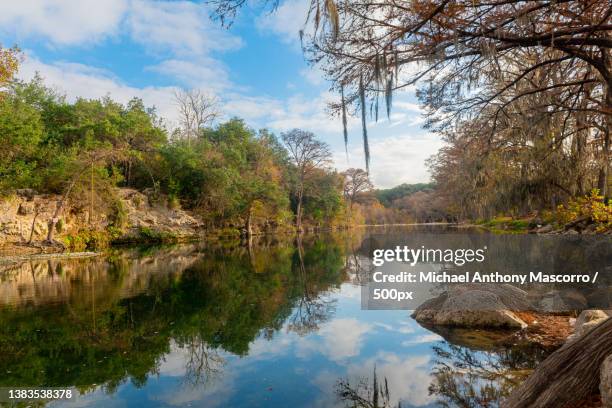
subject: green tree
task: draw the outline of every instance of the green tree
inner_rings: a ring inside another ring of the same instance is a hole
[[[292,163],[295,167],[296,177],[295,195],[297,203],[296,214],[296,227],[298,231],[302,230],[303,203],[307,185],[312,185],[311,181],[318,170],[326,167],[331,162],[331,153],[328,145],[317,139],[313,133],[298,129],[294,129],[288,132],[282,133],[281,137],[286,148],[287,148]]]

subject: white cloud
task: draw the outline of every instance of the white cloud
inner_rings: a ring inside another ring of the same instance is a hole
[[[11,35],[16,35],[17,40],[28,38],[41,38],[50,45],[58,46],[73,45],[95,42],[115,34],[119,31],[121,20],[128,7],[128,0],[25,0],[13,1],[9,0],[0,2],[0,30]]]
[[[270,116],[274,117],[284,115],[285,112],[282,101],[277,99],[264,96],[248,96],[237,94],[231,94],[226,97],[223,111],[228,116],[237,116],[243,118],[248,121],[250,120],[257,121]]]
[[[300,94],[294,95],[288,98],[281,104],[282,110],[274,112],[269,118],[268,125],[273,129],[282,130],[286,130],[294,128],[299,128],[313,132],[323,137],[329,134],[342,135],[342,125],[340,119],[331,117],[326,108],[329,102],[337,100],[337,95],[324,91],[316,97],[310,98]],[[357,118],[350,117],[348,123],[348,127],[352,128],[360,122]]]
[[[55,88],[62,93],[65,93],[71,101],[78,97],[89,98],[99,98],[109,95],[118,102],[126,103],[134,97],[142,98],[146,106],[155,106],[161,116],[172,121],[176,121],[176,109],[174,101],[174,87],[146,87],[142,88],[132,87],[123,83],[109,72],[81,64],[61,62],[46,64],[35,57],[28,52],[19,72],[19,77],[26,80],[31,79],[37,71],[44,77],[46,85]]]
[[[322,85],[325,81],[323,75],[320,70],[315,67],[308,67],[300,70],[300,74],[309,84],[317,86]]]
[[[219,91],[230,87],[231,83],[225,66],[215,59],[209,58],[201,58],[197,61],[173,59],[166,60],[157,65],[148,67],[145,69],[171,77],[188,87],[205,89],[211,91]]]
[[[165,56],[169,54],[172,56],[155,65],[146,68],[172,78],[183,86],[201,88],[211,91],[219,91],[232,86],[227,67],[217,59],[212,57],[212,53],[236,50],[243,45],[241,38],[231,34],[209,18],[209,10],[206,5],[185,1],[165,1],[147,2],[140,0],[134,0],[127,21],[128,30],[133,40],[152,53]]]
[[[428,334],[427,334],[416,336],[414,337],[409,340],[404,341],[400,344],[403,346],[410,347],[417,344],[432,343],[438,342],[443,340],[444,339],[440,336],[436,334],[432,333]]]
[[[322,327],[319,331],[319,335],[323,336],[325,346],[321,349],[329,359],[336,361],[341,361],[359,354],[362,343],[362,338],[372,327],[371,325],[361,322],[354,318],[344,318],[340,319],[336,319]]]
[[[187,56],[204,56],[213,51],[223,51],[237,49],[242,45],[241,39],[230,34],[209,19],[209,11],[205,5],[193,3],[188,1],[162,1],[148,2],[141,0],[133,0],[127,23],[132,38],[149,50],[156,52],[170,52],[176,55]]]
[[[286,0],[272,13],[268,13],[261,16],[256,20],[256,24],[261,31],[269,31],[277,35],[283,42],[299,45],[299,30],[304,28],[310,2],[301,0]]]
[[[392,103],[395,110],[399,109],[401,110],[419,113],[423,113],[423,110],[418,104],[410,102],[404,101],[396,101]]]
[[[443,141],[435,135],[419,133],[415,135],[408,133],[404,133],[394,136],[389,136],[382,138],[372,138],[369,142],[371,160],[370,169],[371,177],[375,185],[380,188],[388,188],[403,183],[411,183],[426,182],[431,178],[424,163],[430,156],[438,151],[443,145]],[[349,164],[344,151],[336,151],[334,155],[335,161],[341,169],[352,167],[363,167],[365,162],[362,145],[349,149]]]
[[[89,44],[110,36],[125,35],[148,51],[163,59],[160,63],[146,68],[173,78],[180,84],[191,87],[201,87],[216,90],[231,86],[226,66],[211,55],[216,52],[234,50],[242,46],[242,40],[210,20],[208,7],[204,4],[199,4],[188,1],[174,1],[112,0],[100,1],[84,0],[40,0],[34,1],[27,0],[19,2],[0,2],[0,26],[9,35],[17,35],[17,40],[26,37],[42,38],[47,44],[57,47]]]

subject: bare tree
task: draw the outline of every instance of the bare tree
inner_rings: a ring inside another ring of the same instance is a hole
[[[310,132],[297,129],[292,130],[281,134],[282,141],[288,150],[292,161],[296,167],[297,173],[296,197],[297,201],[296,220],[296,227],[298,231],[302,231],[302,219],[304,190],[307,182],[313,175],[317,169],[323,168],[329,165],[331,161],[331,154],[329,146],[324,142],[317,140],[315,135]]]
[[[346,200],[349,204],[349,207],[351,211],[354,203],[359,196],[373,189],[373,185],[366,170],[360,169],[350,168],[343,173],[344,177],[345,177],[343,193]]]
[[[188,90],[180,89],[175,92],[175,99],[179,112],[179,124],[180,128],[178,133],[190,143],[192,139],[196,139],[201,129],[210,124],[220,115],[219,108],[219,102],[216,96],[205,92],[199,89],[194,89]]]

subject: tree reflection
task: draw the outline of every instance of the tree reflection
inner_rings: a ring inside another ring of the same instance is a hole
[[[299,249],[290,242],[254,243],[250,249],[235,247],[208,247],[202,252],[190,247],[188,257],[179,248],[143,251],[138,254],[116,252],[106,259],[72,260],[25,266],[23,271],[13,270],[14,283],[2,281],[3,289],[10,291],[14,306],[0,308],[0,366],[6,371],[0,378],[0,386],[76,386],[84,393],[100,385],[108,392],[114,392],[118,386],[128,381],[139,387],[145,385],[150,375],[160,372],[165,357],[178,350],[183,356],[183,380],[194,385],[204,385],[222,374],[225,354],[246,355],[253,341],[259,337],[271,338],[286,325],[297,331],[306,332],[314,330],[334,312],[333,304],[320,297],[343,281],[344,251],[335,241],[317,237],[301,244]],[[45,293],[45,298],[34,298],[35,302],[17,298],[26,280],[36,287],[27,293]]]
[[[348,379],[340,379],[336,384],[336,394],[339,400],[345,403],[347,407],[362,408],[401,408],[401,402],[394,406],[390,401],[390,395],[387,378],[380,381],[376,372],[376,368],[374,366],[372,380],[364,378],[361,379],[353,386]]]
[[[433,380],[429,388],[430,394],[438,397],[437,404],[443,407],[460,407],[464,408],[487,407],[497,407],[504,398],[531,373],[537,364],[545,358],[546,352],[542,349],[534,347],[491,347],[484,351],[446,342],[432,347],[436,358],[432,372]]]
[[[204,341],[197,336],[187,343],[185,347],[187,354],[187,358],[185,370],[185,379],[191,386],[206,384],[214,378],[222,373],[222,369],[225,362],[218,349],[212,348]]]
[[[324,299],[321,295],[320,290],[316,285],[318,265],[307,264],[305,260],[304,251],[303,235],[299,233],[296,239],[296,246],[297,264],[294,268],[298,273],[298,277],[299,281],[297,298],[294,305],[294,309],[289,319],[288,326],[288,330],[295,332],[300,335],[305,335],[312,332],[317,331],[322,323],[326,322],[335,310],[335,300]],[[310,249],[314,251],[320,250],[315,243]],[[320,258],[316,256],[309,258],[314,260]]]

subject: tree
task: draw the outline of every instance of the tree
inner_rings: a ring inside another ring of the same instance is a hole
[[[179,134],[189,142],[199,136],[201,129],[210,124],[219,116],[218,100],[215,96],[198,89],[184,90],[182,89],[175,92],[175,100],[178,106],[180,127]]]
[[[49,221],[46,242],[50,244],[54,243],[54,235],[56,227],[68,201],[73,194],[85,201],[89,201],[89,222],[92,218],[94,207],[94,195],[103,196],[104,200],[97,199],[107,205],[112,204],[112,200],[108,200],[112,195],[112,187],[118,182],[107,170],[108,164],[114,160],[121,160],[122,152],[114,149],[108,145],[96,144],[90,148],[81,150],[73,149],[62,157],[57,157],[58,164],[54,165],[54,176],[60,180],[63,185],[61,197],[57,203],[54,213]]]
[[[348,103],[358,105],[364,117],[369,108],[366,99],[371,99],[377,108],[379,95],[383,97],[389,114],[393,91],[426,80],[426,85],[422,89],[423,102],[444,126],[451,126],[453,120],[477,115],[485,106],[496,105],[496,120],[502,120],[507,102],[538,94],[543,95],[560,92],[575,95],[591,96],[588,106],[574,106],[572,98],[558,108],[573,112],[586,110],[598,113],[607,128],[611,128],[612,90],[612,72],[610,65],[612,44],[610,19],[612,8],[609,3],[598,0],[533,3],[513,1],[474,2],[469,0],[455,1],[437,1],[425,0],[408,2],[365,2],[339,1],[334,8],[328,5],[323,15],[330,23],[305,40],[307,53],[312,61],[319,62],[328,77],[345,98],[341,105]],[[565,72],[562,79],[553,83],[532,82],[533,73],[541,70]],[[609,130],[602,133],[601,167],[603,172],[607,172],[610,139]],[[491,78],[503,78],[504,86],[492,93],[484,92]],[[322,2],[315,0],[312,7],[324,9]],[[522,88],[518,94],[510,95],[517,87]],[[314,23],[318,25],[318,12]]]
[[[350,168],[343,173],[344,177],[344,186],[343,191],[345,200],[349,203],[349,207],[351,211],[354,203],[360,195],[373,189],[373,185],[369,178],[369,174],[363,169]]]
[[[328,145],[321,141],[317,140],[315,135],[310,132],[298,129],[294,129],[288,132],[282,133],[281,138],[287,149],[292,162],[296,169],[297,175],[297,184],[295,189],[295,193],[297,201],[296,218],[296,227],[298,231],[302,231],[302,221],[303,201],[305,190],[305,185],[315,173],[317,169],[326,167],[331,162],[331,153]]]
[[[19,49],[15,47],[7,49],[0,46],[0,88],[11,81],[14,75],[17,71],[19,66]]]
[[[281,186],[280,180],[282,176],[282,172],[277,163],[275,163],[273,152],[269,146],[265,137],[258,139],[254,139],[249,143],[247,155],[247,162],[245,167],[242,172],[242,176],[240,182],[241,197],[240,210],[245,219],[245,229],[247,237],[253,236],[252,225],[254,210],[259,209],[261,213],[266,208],[269,214],[287,207],[288,201]]]
[[[612,354],[612,319],[608,319],[575,341],[567,343],[538,366],[534,372],[525,382],[515,389],[509,397],[500,406],[504,408],[517,408],[529,406],[535,406],[545,408],[579,406],[591,396],[597,394],[599,389],[601,366],[606,358]]]
[[[370,158],[365,124],[367,111],[378,120],[379,103],[386,105],[386,114],[390,113],[394,92],[415,84],[419,86],[419,97],[428,113],[428,126],[439,132],[451,133],[465,123],[475,124],[488,139],[482,155],[513,143],[511,136],[529,130],[534,123],[561,123],[548,150],[552,150],[564,143],[593,147],[597,167],[597,187],[608,197],[612,114],[612,24],[612,4],[599,0],[574,0],[538,2],[496,0],[487,2],[436,0],[364,2],[345,0],[311,0],[308,17],[314,29],[301,31],[304,49],[309,60],[318,64],[339,94],[339,102],[331,105],[332,111],[345,118],[351,107],[362,116],[366,167]],[[218,0],[216,12],[230,19],[245,2],[241,0]],[[585,161],[582,157],[580,166],[571,168],[572,176],[580,180]],[[518,110],[529,113],[529,119],[516,126]],[[269,0],[266,4],[277,5],[277,1]]]
[[[44,129],[39,111],[18,96],[11,92],[4,97],[0,99],[0,134],[2,138],[3,151],[0,157],[0,192],[6,192],[15,188],[32,187],[36,188],[41,180],[40,174],[36,172],[38,153],[38,146],[42,139]]]

